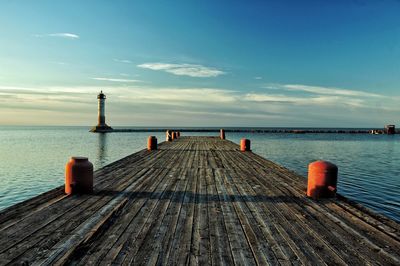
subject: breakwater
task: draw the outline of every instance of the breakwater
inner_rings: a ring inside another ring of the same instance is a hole
[[[331,129],[327,128],[323,129],[302,129],[280,128],[224,128],[225,132],[238,133],[280,133],[303,134],[327,133],[330,134],[384,134],[384,129]],[[121,132],[165,132],[171,128],[115,128],[111,130],[104,131],[104,133]],[[218,128],[178,128],[173,128],[175,131],[186,132],[205,132],[203,133],[212,132],[218,132],[221,130]],[[400,134],[400,130],[396,130],[395,134]]]

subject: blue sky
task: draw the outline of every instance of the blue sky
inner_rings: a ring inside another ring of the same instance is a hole
[[[151,126],[201,126],[380,127],[387,123],[398,123],[400,112],[400,2],[395,0],[373,1],[174,1],[37,1],[3,0],[0,4],[0,125],[93,125],[96,120],[96,94],[102,88],[108,97],[106,110],[108,123],[112,125]]]

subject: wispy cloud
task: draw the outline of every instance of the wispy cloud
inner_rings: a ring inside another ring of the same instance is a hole
[[[255,77],[254,78],[254,79],[259,80],[263,79],[261,78],[263,77],[257,76]]]
[[[48,34],[36,34],[33,36],[41,38],[42,37],[55,37],[68,39],[75,40],[80,38],[80,36],[76,34],[72,33],[52,33]]]
[[[123,59],[113,59],[113,61],[121,63],[125,63],[128,64],[133,63],[129,60]]]
[[[373,106],[383,110],[381,102],[385,99],[390,101],[388,96],[380,94],[357,90],[319,86],[313,86],[298,84],[267,84],[264,88],[275,92],[273,93],[252,93],[245,95],[246,99],[257,102],[276,102],[287,103],[306,106],[307,105],[324,106],[358,108],[369,108]]]
[[[208,67],[200,65],[190,64],[180,64],[158,63],[144,63],[145,64],[136,65],[141,68],[154,70],[158,71],[162,71],[176,75],[182,76],[199,77],[216,77],[221,75],[226,74],[225,72],[212,67]]]
[[[340,96],[334,96],[328,95],[324,96],[300,97],[296,97],[279,94],[248,93],[243,98],[248,101],[269,103],[292,104],[298,105],[319,106],[341,106],[358,107],[362,107],[365,101],[361,99],[352,98]]]
[[[69,63],[65,62],[52,62],[53,64],[62,65],[69,65]]]
[[[297,84],[270,84],[265,87],[265,88],[272,89],[280,89],[290,91],[300,91],[314,94],[331,95],[351,96],[368,97],[383,97],[382,95],[374,93],[364,92],[365,91],[352,90],[337,88],[326,87],[318,86],[312,86]]]
[[[230,90],[226,90],[214,88],[158,88],[148,87],[144,90],[140,88],[135,88],[131,87],[128,93],[123,95],[122,98],[125,100],[133,100],[137,101],[167,104],[192,105],[196,102],[201,104],[208,103],[206,104],[225,103],[231,103],[237,101],[237,96],[235,91]]]
[[[90,79],[101,81],[117,82],[126,83],[131,83],[140,82],[140,80],[131,79],[127,79],[111,78],[98,77],[94,77]]]

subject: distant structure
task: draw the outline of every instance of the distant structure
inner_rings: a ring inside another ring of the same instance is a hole
[[[103,133],[112,131],[113,129],[105,123],[105,103],[106,95],[101,91],[98,95],[97,97],[98,101],[98,122],[97,126],[93,127],[90,131],[92,132]]]
[[[390,135],[395,134],[395,125],[386,125],[385,128],[385,133]]]

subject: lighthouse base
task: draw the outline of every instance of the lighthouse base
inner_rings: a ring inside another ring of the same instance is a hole
[[[93,127],[90,131],[90,132],[97,133],[105,133],[112,132],[113,130],[113,128],[105,124],[106,125],[98,125]]]

